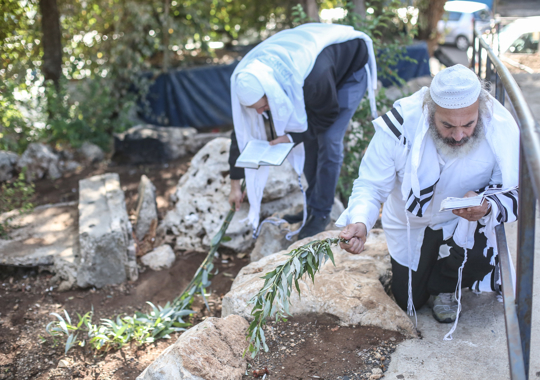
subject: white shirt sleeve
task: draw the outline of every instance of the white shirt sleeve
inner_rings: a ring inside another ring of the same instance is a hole
[[[349,199],[348,207],[346,211],[347,215],[347,224],[361,222],[365,224],[368,231],[372,228],[379,216],[381,204],[385,202],[395,185],[396,177],[396,169],[395,158],[397,152],[402,152],[404,147],[384,131],[377,131],[372,139],[362,160],[359,170],[359,177],[354,181],[352,193]]]
[[[501,169],[500,169],[498,164],[496,163],[493,169],[492,175],[490,180],[489,185],[498,185],[502,184],[502,174]]]

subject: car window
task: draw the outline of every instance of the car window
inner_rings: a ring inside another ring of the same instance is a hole
[[[515,53],[528,54],[537,53],[538,51],[540,40],[540,32],[533,32],[527,33],[522,35],[512,44],[508,50],[511,53]]]
[[[442,19],[448,21],[457,21],[461,18],[462,14],[461,12],[446,11],[443,16]]]
[[[487,10],[483,9],[473,13],[473,16],[476,21],[489,21],[491,17],[490,12]]]

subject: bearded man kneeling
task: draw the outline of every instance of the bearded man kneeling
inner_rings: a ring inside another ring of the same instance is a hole
[[[391,257],[393,274],[392,291],[399,306],[411,312],[431,300],[434,317],[440,322],[455,322],[458,312],[457,288],[469,287],[498,289],[497,283],[499,271],[494,229],[497,224],[517,220],[517,203],[519,130],[510,113],[495,99],[488,94],[475,74],[465,66],[457,65],[439,72],[434,78],[430,88],[423,88],[409,97],[397,101],[391,111],[373,121],[376,132],[363,158],[347,208],[335,224],[344,228],[340,236],[351,241],[341,247],[354,254],[360,253],[366,240],[366,236],[377,220],[381,204],[384,203],[382,223]],[[505,193],[489,196],[480,206],[450,211],[440,211],[441,202],[448,197],[465,197],[474,196],[489,188],[509,189]]]

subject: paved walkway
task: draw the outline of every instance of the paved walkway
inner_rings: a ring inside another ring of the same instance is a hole
[[[451,326],[437,323],[431,316],[431,309],[425,307],[418,312],[418,328],[422,334],[422,338],[406,341],[399,345],[392,357],[391,363],[384,379],[412,379],[425,380],[442,379],[446,380],[477,379],[510,379],[503,306],[493,293],[484,293],[478,296],[469,291],[464,291],[463,313],[452,341],[444,341],[443,338]],[[540,379],[540,215],[537,215],[535,282],[533,304],[532,340],[531,361],[529,379]],[[515,76],[536,119],[540,121],[540,74],[519,74]],[[517,223],[506,226],[509,248],[515,262]]]

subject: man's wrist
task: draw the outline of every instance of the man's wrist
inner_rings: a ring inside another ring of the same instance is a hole
[[[491,210],[492,206],[491,208],[491,203],[488,201],[486,201],[487,205],[487,210],[484,215],[484,217],[490,214]]]

